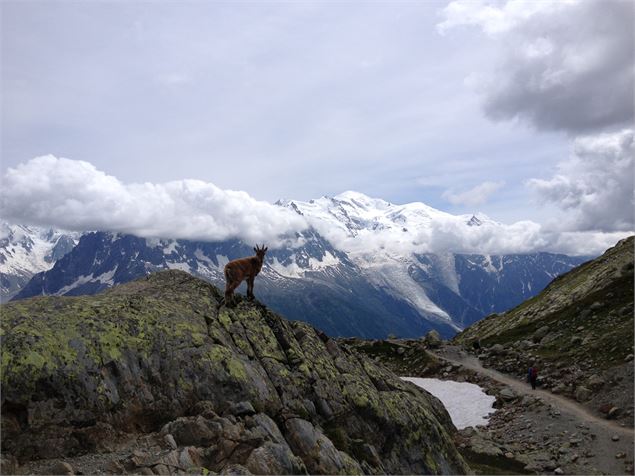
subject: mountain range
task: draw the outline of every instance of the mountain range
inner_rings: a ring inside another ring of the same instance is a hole
[[[439,239],[439,223],[465,228],[467,233],[480,227],[497,226],[485,215],[450,215],[420,203],[396,205],[355,192],[346,192],[335,197],[325,197],[307,202],[282,200],[276,203],[305,217],[311,227],[285,239],[289,245],[269,250],[263,269],[256,281],[255,297],[292,319],[307,321],[332,336],[385,337],[390,334],[402,337],[417,337],[434,328],[447,338],[489,314],[502,312],[537,294],[553,279],[588,259],[550,253],[508,254],[482,254],[426,251],[425,240]],[[75,246],[51,266],[40,253],[33,256],[32,279],[16,293],[14,284],[11,292],[5,292],[4,283],[17,282],[13,273],[16,245],[2,242],[3,296],[19,299],[40,295],[69,295],[92,294],[161,269],[179,269],[218,285],[223,285],[223,267],[229,260],[252,254],[251,246],[237,239],[215,242],[143,238],[131,235],[97,231],[83,233]],[[67,242],[74,244],[78,235],[55,232]],[[25,234],[22,240],[35,239],[21,227]],[[41,236],[43,230],[32,230],[32,235]]]
[[[79,239],[80,233],[68,233],[53,229],[18,225],[11,225],[5,222],[0,222],[0,301],[8,300],[27,284],[34,274],[50,269],[57,260],[73,249]]]

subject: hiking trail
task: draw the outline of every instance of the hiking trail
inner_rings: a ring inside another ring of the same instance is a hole
[[[572,400],[541,389],[532,390],[530,385],[526,382],[504,374],[495,370],[483,367],[479,359],[455,346],[445,346],[438,352],[432,352],[435,356],[448,362],[458,364],[510,387],[519,395],[529,395],[540,398],[560,410],[570,414],[589,424],[600,427],[626,437],[634,438],[634,429],[622,426],[614,421],[602,418],[594,414],[587,408]]]

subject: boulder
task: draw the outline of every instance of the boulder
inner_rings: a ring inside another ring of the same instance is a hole
[[[548,334],[550,330],[549,326],[541,326],[533,335],[533,341],[537,343],[538,342],[539,342]]]
[[[346,454],[338,450],[334,445],[331,440],[318,430],[308,421],[298,418],[293,418],[285,422],[287,440],[294,453],[301,455],[303,461],[307,469],[310,474],[349,474],[353,472],[361,474],[362,470],[358,463],[353,460]]]
[[[244,401],[231,405],[227,413],[237,416],[248,415],[252,415],[256,413],[256,411],[251,403],[247,401]]]
[[[437,331],[433,329],[427,333],[425,337],[425,341],[429,347],[433,348],[437,348],[441,346],[443,342],[440,335]]]
[[[55,475],[74,475],[75,471],[71,465],[67,463],[62,461],[58,461],[49,467],[48,474]]]
[[[575,397],[578,402],[584,402],[590,399],[590,398],[592,394],[591,390],[583,386],[578,386],[576,389],[575,393]]]
[[[177,446],[195,445],[198,446],[208,446],[215,442],[222,433],[223,429],[220,423],[216,421],[209,420],[199,415],[195,417],[181,417],[165,425],[161,431],[167,437],[171,435]]]
[[[104,468],[107,474],[114,474],[118,475],[123,474],[126,472],[124,467],[119,461],[115,460],[112,460],[108,462]],[[166,471],[162,474],[169,474],[169,473],[166,467]],[[156,474],[160,474],[162,473],[158,473]]]
[[[469,445],[472,452],[477,453],[480,457],[494,458],[498,457],[503,456],[503,452],[499,446],[479,432],[474,434],[469,441]]]
[[[178,446],[175,439],[174,439],[173,435],[169,434],[166,434],[163,439],[167,446],[171,449],[176,449]]]
[[[500,390],[499,395],[500,398],[505,401],[511,401],[516,399],[517,397],[516,393],[509,387],[504,387],[504,388]]]
[[[605,380],[601,377],[599,375],[593,374],[587,381],[587,387],[593,390],[596,390],[600,388],[605,385]]]
[[[249,476],[253,474],[249,469],[240,464],[232,463],[225,466],[219,474],[225,476]]]
[[[503,345],[501,344],[495,344],[489,348],[489,353],[493,355],[499,355],[505,352],[505,349]]]
[[[526,350],[531,348],[534,347],[534,343],[532,341],[528,340],[522,340],[521,342],[520,340],[519,346],[518,346],[520,350]]]
[[[590,307],[591,311],[596,311],[602,308],[603,306],[604,305],[600,302],[596,301],[592,303]]]
[[[253,474],[269,474],[273,475],[294,474],[304,474],[306,469],[302,461],[293,454],[288,445],[278,443],[266,442],[264,445],[253,450],[246,461],[244,466]]]

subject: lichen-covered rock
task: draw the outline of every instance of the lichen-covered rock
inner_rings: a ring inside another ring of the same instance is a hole
[[[163,436],[172,435],[173,441],[161,456],[131,458],[132,469],[176,466],[187,469],[203,467],[221,473],[356,473],[365,472],[459,474],[469,471],[452,442],[453,425],[439,400],[399,378],[362,355],[302,322],[289,322],[256,303],[238,302],[237,307],[216,309],[220,294],[216,288],[183,272],[167,270],[90,297],[40,297],[2,306],[2,452],[25,460],[85,453],[113,441],[115,432],[161,431]]]

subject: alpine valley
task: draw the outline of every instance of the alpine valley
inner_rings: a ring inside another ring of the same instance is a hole
[[[325,197],[307,202],[278,200],[277,205],[288,208],[305,217],[312,226],[287,240],[291,245],[269,249],[263,269],[256,281],[255,294],[260,301],[290,319],[306,321],[332,336],[354,336],[366,338],[383,338],[391,334],[401,337],[419,337],[434,328],[446,338],[490,314],[504,312],[540,292],[550,281],[590,258],[548,253],[512,254],[470,254],[449,252],[435,253],[422,252],[417,240],[434,236],[440,222],[476,232],[481,227],[495,227],[500,225],[483,215],[451,215],[420,203],[396,205],[355,192],[346,192],[335,197]],[[223,287],[223,267],[229,260],[253,254],[251,245],[236,239],[219,242],[143,238],[127,234],[97,231],[74,234],[4,223],[0,239],[0,258],[3,301],[42,295],[89,295],[163,269],[179,269]]]

